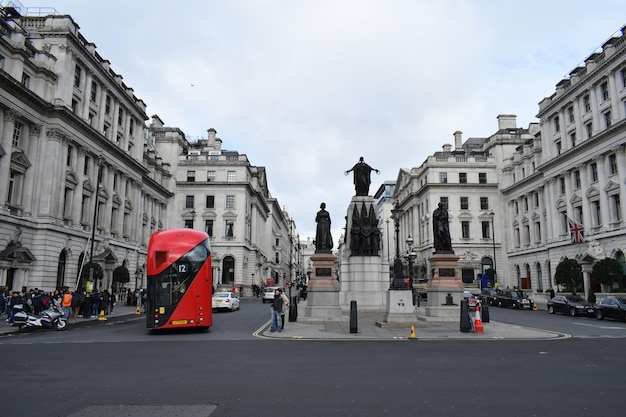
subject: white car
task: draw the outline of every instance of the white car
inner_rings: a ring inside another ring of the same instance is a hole
[[[283,287],[277,286],[273,286],[269,287],[265,287],[262,294],[262,301],[263,303],[268,302],[272,302],[274,299],[274,294],[276,289],[280,289],[284,291]]]
[[[239,310],[240,306],[240,301],[238,297],[234,293],[230,292],[218,292],[213,294],[212,299],[212,309],[214,310],[227,309],[232,311]]]

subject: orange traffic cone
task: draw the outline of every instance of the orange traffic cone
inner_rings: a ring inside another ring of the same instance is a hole
[[[101,321],[105,321],[108,319],[105,316],[104,310],[100,310],[100,314],[98,320]]]
[[[476,305],[476,313],[475,317],[474,324],[475,333],[482,334],[484,333],[484,328],[481,320],[480,313],[480,307],[478,303]]]

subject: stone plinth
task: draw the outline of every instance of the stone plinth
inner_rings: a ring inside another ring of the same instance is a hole
[[[420,320],[433,321],[458,321],[461,301],[463,297],[464,286],[460,276],[460,272],[458,268],[458,259],[460,258],[453,253],[444,253],[446,254],[435,253],[429,260],[433,272],[433,276],[427,284],[428,306],[418,309],[418,317]],[[452,306],[449,302],[449,296],[452,300]]]
[[[412,293],[410,290],[387,290],[387,309],[382,322],[376,322],[376,325],[383,327],[397,327],[401,325],[408,327],[417,324],[417,318],[413,304]]]
[[[312,272],[307,289],[307,304],[301,321],[343,320],[341,310],[339,303],[339,284],[337,277],[335,264],[336,258],[332,253],[316,253],[311,257],[312,265]]]

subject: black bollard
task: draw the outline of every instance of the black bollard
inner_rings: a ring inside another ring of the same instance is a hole
[[[488,302],[486,301],[483,303],[481,303],[481,309],[480,311],[481,315],[481,319],[482,323],[489,323],[490,319],[489,313],[489,309]]]
[[[357,314],[357,302],[354,300],[352,300],[350,306],[350,333],[358,333]]]
[[[297,320],[297,296],[293,297],[291,297],[291,302],[289,306],[289,316],[288,318],[289,322],[296,322]]]
[[[468,302],[465,298],[461,301],[460,312],[460,332],[464,332],[465,333],[470,332],[471,329],[469,313]]]

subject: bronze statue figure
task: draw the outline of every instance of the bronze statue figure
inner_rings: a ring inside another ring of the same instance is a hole
[[[440,202],[437,209],[433,213],[433,237],[435,253],[454,253],[452,249],[449,228],[448,212],[445,203]]]
[[[353,182],[355,186],[356,196],[365,196],[369,195],[369,189],[371,182],[370,175],[372,170],[378,174],[381,172],[377,169],[373,168],[364,162],[364,158],[360,156],[359,162],[353,166],[350,170],[344,172],[344,175],[347,175],[351,172],[353,172]]]
[[[331,233],[331,221],[329,213],[325,210],[326,206],[325,203],[321,202],[320,209],[317,214],[315,220],[317,224],[315,244],[316,249],[315,253],[331,253],[331,249],[333,248],[333,243]]]

